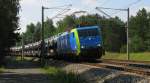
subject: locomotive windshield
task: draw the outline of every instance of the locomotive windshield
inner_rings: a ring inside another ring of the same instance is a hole
[[[83,37],[94,36],[98,36],[99,34],[99,32],[97,28],[93,28],[95,29],[88,29],[78,30],[79,37]]]

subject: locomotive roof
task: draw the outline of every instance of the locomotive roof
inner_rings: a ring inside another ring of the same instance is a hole
[[[87,29],[98,28],[100,26],[83,26],[85,27],[80,27],[76,29],[78,30],[82,30]]]
[[[65,32],[60,35],[61,36],[63,36],[69,33],[67,32]]]

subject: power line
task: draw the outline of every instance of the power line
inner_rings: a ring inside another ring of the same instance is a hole
[[[71,10],[69,7],[71,7],[72,6],[72,4],[69,4],[69,5],[59,6],[59,9],[60,7],[65,7],[65,8],[62,8],[62,10],[58,12],[58,14],[55,15],[54,17],[51,18],[51,19],[57,18],[58,16],[62,15],[67,12]],[[65,6],[66,6],[66,7]]]
[[[61,15],[62,15],[70,10],[71,9],[65,9],[61,11],[58,13],[58,14],[51,18],[52,19],[56,18]]]
[[[141,1],[143,0],[138,0],[136,1],[131,3],[124,7],[124,8],[128,8],[140,2]],[[113,15],[121,12],[122,11],[117,11],[111,14],[112,15]]]
[[[64,14],[70,10],[72,9],[68,8],[72,6],[72,4],[67,4],[69,5],[65,5],[53,7],[44,7],[44,9],[57,9],[58,11],[58,13],[55,13],[57,14],[50,18],[53,19],[59,17],[59,16]]]
[[[132,6],[140,2],[141,1],[143,0],[138,0],[134,2],[133,2],[126,6],[128,7]]]
[[[128,60],[130,59],[129,50],[129,28],[128,30],[129,26],[129,8],[125,9],[119,9],[111,8],[99,7],[94,8],[96,9],[107,16],[111,18],[111,16],[110,16],[106,13],[100,9],[114,10],[126,11],[127,13],[127,22],[126,29],[127,43],[127,47],[126,48],[127,52]]]
[[[102,8],[103,9],[103,8],[104,7],[96,7],[95,9],[107,16],[107,17],[111,18],[113,18],[104,11],[100,9]],[[110,9],[108,8],[104,8],[104,9]]]

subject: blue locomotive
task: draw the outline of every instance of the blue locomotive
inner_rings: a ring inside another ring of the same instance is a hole
[[[101,58],[102,54],[103,47],[102,45],[102,41],[101,28],[98,26],[84,26],[82,27],[78,27],[71,30],[67,32],[64,32],[60,34],[53,36],[44,40],[45,42],[45,46],[47,50],[44,55],[48,56],[49,57],[55,57],[59,58],[70,57],[75,57],[91,59],[96,59]],[[32,43],[31,43],[24,46],[24,55],[34,56],[41,57],[40,54],[41,53],[40,51],[41,41],[36,42]],[[14,47],[10,48],[11,52],[12,52],[11,55],[21,55],[22,53],[22,47],[20,46],[18,47]]]
[[[99,26],[86,26],[82,27],[78,27],[74,29],[73,29],[69,32],[65,32],[60,35],[57,39],[57,50],[56,48],[57,56],[59,57],[63,57],[61,56],[68,57],[72,56],[75,57],[80,57],[94,59],[100,58],[102,55],[102,40],[101,31]]]

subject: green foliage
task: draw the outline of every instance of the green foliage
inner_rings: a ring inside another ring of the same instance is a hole
[[[148,15],[148,12],[143,8],[144,9],[140,10],[139,11],[135,17],[132,16],[130,19],[130,25],[129,29],[130,39],[131,43],[130,41],[130,50],[134,52],[141,51],[145,51],[147,50],[148,52],[150,45],[150,37],[149,30],[150,32],[150,27],[149,22],[150,24],[150,19]]]
[[[123,45],[120,49],[121,54],[122,53],[126,53],[127,46],[125,45]]]
[[[126,60],[127,58],[127,57],[126,53],[122,53],[112,52],[106,52],[104,56],[102,56],[102,59],[113,59]]]
[[[1,74],[4,70],[4,68],[2,67],[0,67],[0,72]]]
[[[43,38],[47,38],[50,37],[55,34],[56,30],[54,26],[53,25],[53,21],[49,19],[47,19],[44,24],[44,35],[45,37]]]
[[[28,25],[27,26],[27,30],[25,34],[24,32],[25,44],[28,43],[34,42],[34,35],[36,28],[34,24],[32,23]]]
[[[144,61],[150,61],[150,52],[139,52],[135,53],[131,53],[131,60]]]
[[[47,67],[43,69],[47,72],[45,73],[48,73],[50,77],[51,78],[53,83],[87,83],[82,79],[81,78],[79,75],[72,73],[68,73],[58,68],[52,67]]]
[[[15,42],[19,40],[19,33],[14,32],[18,29],[18,21],[19,17],[18,15],[20,7],[19,2],[19,0],[0,0],[0,65],[3,59],[5,54],[6,54],[6,50],[11,46],[15,45]]]
[[[27,29],[25,33],[24,33],[21,35],[25,37],[24,38],[25,44],[31,43],[37,41],[39,41],[41,38],[41,31],[42,27],[41,29],[41,23],[39,22],[36,24],[30,23],[32,24],[27,25]],[[49,19],[47,19],[44,23],[44,38],[47,38],[55,34],[56,34],[56,29],[53,25],[53,21]]]
[[[36,27],[34,31],[33,38],[34,36],[33,40],[34,38],[34,41],[39,41],[41,38],[41,23],[39,22],[34,26]]]
[[[94,14],[92,15],[82,16],[78,18],[77,18],[74,16],[66,16],[64,19],[57,22],[57,28],[54,27],[53,24],[52,20],[48,19],[44,22],[45,26],[44,27],[45,38],[47,38],[55,34],[61,33],[62,32],[71,30],[71,29],[76,27],[76,25],[80,25],[80,23],[90,23],[90,25],[97,25],[101,27],[102,28],[102,32],[104,44],[106,50],[110,51],[114,51],[119,52],[121,48],[126,42],[126,37],[125,28],[121,26],[124,26],[124,23],[117,17],[116,17],[112,19],[107,19],[104,17],[99,16],[98,14]],[[34,36],[34,31],[31,29],[35,28],[35,30],[37,26],[35,27],[31,22],[31,24],[27,26],[27,31],[25,33],[27,39],[26,40],[30,42],[31,41],[33,41],[30,39],[34,39],[31,37],[35,36],[33,37],[35,38],[40,36],[38,35],[37,37],[37,34]]]
[[[56,33],[60,33],[65,31],[69,31],[70,30],[76,26],[76,22],[75,18],[74,18],[71,16],[67,16],[62,20],[57,22],[57,26],[59,26],[57,28],[58,32]]]
[[[150,61],[150,52],[139,52],[135,53],[130,53],[130,60],[143,61]],[[123,60],[127,60],[127,54],[125,53],[119,53],[111,52],[107,52],[104,54],[106,55],[101,58],[106,59],[114,59]]]
[[[132,36],[132,41],[130,47],[130,49],[133,49],[131,51],[137,52],[140,51],[144,51],[144,42],[142,40],[142,38],[141,38],[136,35],[133,37]]]
[[[119,17],[117,17],[113,19],[108,19],[104,22],[106,23],[101,25],[105,25],[103,27],[102,33],[103,31],[103,36],[104,46],[107,51],[112,51],[119,52],[121,48],[126,42],[126,35],[125,28],[124,26],[123,28],[124,24],[120,19],[117,18]]]
[[[122,47],[122,45],[126,44],[126,36],[125,27],[122,26],[125,26],[124,22],[121,21],[118,17],[111,19],[107,19],[104,17],[102,17],[97,14],[93,14],[93,15],[82,16],[78,18],[74,18],[70,16],[70,17],[68,16],[62,20],[57,23],[59,32],[63,32],[64,31],[69,27],[66,26],[72,25],[74,28],[77,24],[78,25],[81,23],[90,23],[90,25],[97,25],[101,27],[102,28],[102,32],[104,44],[105,49],[109,51],[115,51],[119,52],[121,47]],[[70,26],[69,28],[71,28]]]
[[[72,16],[67,16],[63,19],[59,21],[56,23],[57,27],[54,27],[53,22],[52,20],[48,19],[44,22],[44,29],[45,38],[47,38],[53,35],[55,35],[62,32],[71,30],[72,28],[76,28],[77,25],[79,25],[84,22],[86,23],[90,23],[90,25],[97,25],[101,27],[101,32],[103,40],[103,44],[106,51],[117,52],[126,52],[126,26],[125,28],[126,23],[120,20],[119,17],[109,18],[110,19],[101,16],[97,14],[93,14],[91,15],[81,16],[77,18],[78,17]],[[149,35],[150,29],[150,12],[148,12],[143,8],[141,11],[140,9],[136,16],[131,16],[130,20],[129,21],[129,43],[130,51],[134,52],[143,51],[150,51],[150,33]],[[27,26],[27,30],[25,33],[26,39],[28,42],[37,41],[41,39],[41,25],[42,24],[38,23],[35,25],[31,23],[31,24]]]

